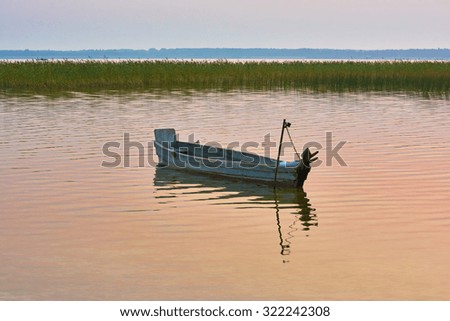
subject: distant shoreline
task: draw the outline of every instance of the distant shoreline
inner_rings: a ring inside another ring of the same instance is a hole
[[[155,48],[144,50],[120,49],[96,50],[72,50],[68,51],[52,50],[0,50],[0,59],[117,59],[299,59],[297,60],[308,59],[355,60],[446,60],[450,61],[450,49],[413,49],[391,50],[355,50],[333,49],[317,49],[303,48],[299,49],[243,48],[190,48],[156,49]]]
[[[53,91],[118,90],[177,89],[211,89],[218,90],[251,89],[261,90],[274,89],[304,89],[322,92],[371,91],[409,92],[442,94],[448,97],[450,90],[450,62],[344,62],[305,62],[299,61],[281,62],[254,62],[232,63],[222,60],[212,62],[190,61],[135,61],[131,60],[119,62],[86,60],[81,62],[71,61],[51,62],[47,61],[29,62],[0,62],[0,90]]]

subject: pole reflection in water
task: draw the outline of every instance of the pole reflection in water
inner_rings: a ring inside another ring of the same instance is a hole
[[[265,185],[260,185],[250,182],[237,180],[161,167],[157,167],[155,171],[154,182],[156,193],[155,197],[160,205],[168,205],[173,204],[173,208],[189,202],[203,202],[206,207],[210,205],[221,206],[231,206],[235,210],[253,210],[273,208],[275,212],[276,225],[279,238],[280,253],[283,257],[283,263],[289,263],[284,257],[290,255],[292,242],[298,231],[303,231],[308,237],[312,226],[318,227],[317,215],[306,194],[302,189],[276,188]]]
[[[294,233],[300,229],[307,232],[310,230],[310,226],[318,226],[317,217],[314,207],[312,208],[306,193],[301,189],[292,190],[292,189],[287,190],[285,189],[273,188],[273,196],[276,214],[276,219],[280,241],[281,255],[286,256],[291,253],[291,239],[295,236]],[[287,226],[287,230],[283,236],[283,225],[280,219],[280,210],[289,209],[291,210],[290,214],[294,216],[294,220],[289,224]],[[298,222],[301,222],[302,227],[297,227]],[[288,263],[288,260],[283,260],[284,263]],[[292,204],[286,206],[282,204]],[[309,234],[305,235],[309,237]]]

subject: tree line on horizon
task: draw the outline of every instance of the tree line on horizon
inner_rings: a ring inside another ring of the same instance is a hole
[[[364,50],[328,49],[311,49],[307,48],[299,49],[249,48],[185,48],[161,49],[152,48],[148,49],[137,50],[129,49],[114,49],[96,50],[92,49],[78,50],[0,50],[0,59],[358,59],[365,60],[369,59],[378,60],[450,60],[450,49],[402,49]]]

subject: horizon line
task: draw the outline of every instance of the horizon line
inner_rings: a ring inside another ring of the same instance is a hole
[[[311,48],[307,47],[299,48],[285,48],[263,47],[247,47],[249,48],[241,47],[172,47],[168,48],[162,47],[160,48],[144,48],[140,49],[126,48],[111,48],[101,49],[97,48],[73,49],[32,49],[28,48],[22,49],[0,49],[0,51],[65,51],[69,52],[78,51],[106,51],[117,50],[140,51],[149,51],[154,50],[158,51],[167,50],[321,50],[344,51],[398,51],[421,50],[450,50],[450,48],[419,48],[397,49],[393,48],[375,49],[349,49],[325,48]]]

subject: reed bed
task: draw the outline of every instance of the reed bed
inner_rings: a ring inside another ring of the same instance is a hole
[[[450,62],[410,62],[406,61],[364,62],[313,62],[309,61],[269,62],[189,61],[87,61],[46,61],[0,62],[0,89],[23,90],[67,90],[72,91],[113,89],[134,89],[138,90],[155,88],[168,89],[184,88],[203,89],[308,89],[316,91],[402,91],[426,93],[438,93],[448,95],[450,87]]]

